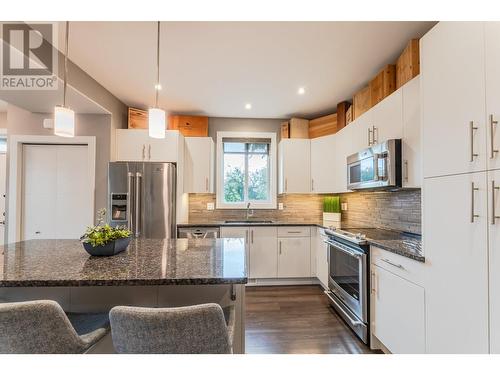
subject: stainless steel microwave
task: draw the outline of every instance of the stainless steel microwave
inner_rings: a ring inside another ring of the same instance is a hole
[[[393,189],[397,189],[402,187],[402,162],[401,139],[391,139],[368,148],[347,157],[347,188],[351,190],[357,190],[368,189],[372,190]]]

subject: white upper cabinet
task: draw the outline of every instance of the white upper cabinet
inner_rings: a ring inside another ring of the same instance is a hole
[[[488,137],[487,144],[488,169],[500,169],[500,88],[500,22],[485,22],[485,50],[486,104],[486,115],[487,133]]]
[[[375,144],[383,142],[389,139],[399,139],[403,137],[403,99],[402,90],[401,88],[385,98],[379,103],[371,109],[372,125],[374,126],[373,130],[372,141]]]
[[[426,303],[426,344],[428,353],[488,353],[488,232],[487,195],[489,190],[486,171],[435,178],[425,179],[423,189],[423,246],[428,267],[424,274]]]
[[[357,121],[354,121],[335,134],[336,139],[335,142],[336,145],[335,160],[328,172],[334,176],[334,187],[333,192],[337,193],[346,192],[348,191],[347,186],[347,156],[355,152],[357,145],[353,145],[355,139],[359,144],[359,138],[358,136],[359,130]],[[363,138],[366,146],[367,137]]]
[[[486,144],[485,101],[485,77],[484,24],[479,22],[440,22],[421,39],[421,84],[423,140],[423,167],[424,177],[429,177],[485,170],[488,156]]]
[[[373,113],[371,109],[370,109],[345,127],[345,128],[341,130],[347,130],[347,132],[351,132],[352,136],[350,138],[351,143],[345,146],[345,152],[347,156],[367,148],[374,144],[374,134]]]
[[[309,139],[283,139],[279,144],[279,193],[311,193],[311,143]]]
[[[185,140],[184,177],[184,193],[214,193],[214,143],[211,137],[186,137]]]
[[[331,172],[336,166],[336,134],[312,139],[311,140],[311,192],[316,193],[331,193],[336,192],[335,187],[335,174]]]
[[[413,188],[417,188],[421,187],[422,173],[421,156],[422,152],[421,137],[421,122],[420,99],[420,76],[417,76],[402,87],[403,109],[403,140],[402,144],[403,174],[403,187]]]
[[[179,158],[179,144],[181,136],[178,131],[166,131],[165,139],[157,139],[149,137],[148,130],[138,129],[116,129],[116,161],[144,161],[167,162],[177,162]]]

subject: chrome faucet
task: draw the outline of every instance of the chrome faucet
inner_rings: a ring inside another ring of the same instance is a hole
[[[251,205],[250,201],[247,205],[246,212],[246,220],[249,220],[249,217],[252,216],[253,216],[253,210],[250,210],[250,205]]]

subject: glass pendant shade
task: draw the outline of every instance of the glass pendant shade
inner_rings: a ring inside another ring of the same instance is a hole
[[[166,115],[164,110],[157,108],[150,108],[148,114],[148,120],[149,136],[153,138],[165,138],[165,129],[166,123],[165,121]]]
[[[61,106],[56,106],[54,113],[54,131],[55,135],[65,137],[75,137],[75,116],[74,111],[68,108]]]

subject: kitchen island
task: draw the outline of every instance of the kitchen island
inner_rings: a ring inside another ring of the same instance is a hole
[[[10,244],[0,248],[3,265],[0,269],[0,302],[10,302],[43,299],[55,300],[68,312],[105,312],[117,305],[127,305],[157,307],[181,306],[211,302],[219,303],[223,307],[234,304],[236,312],[236,323],[233,347],[234,353],[244,353],[244,312],[245,285],[247,281],[246,248],[239,239],[199,239],[195,240],[181,239],[164,240],[150,239],[133,239],[126,252],[110,257],[92,257],[87,254],[78,240],[31,240]]]

